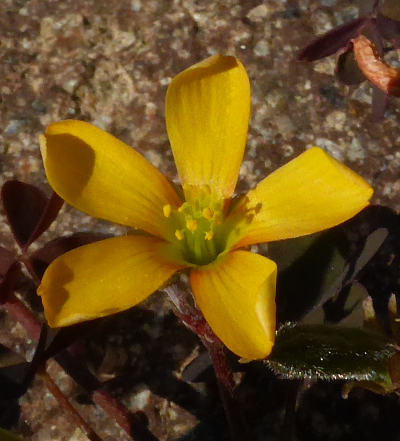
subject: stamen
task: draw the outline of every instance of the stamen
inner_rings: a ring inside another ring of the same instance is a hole
[[[179,207],[172,204],[165,204],[162,208],[164,217],[168,218],[165,223],[165,229],[170,243],[185,260],[196,265],[205,265],[213,261],[225,249],[225,245],[232,235],[232,231],[236,226],[237,221],[227,223],[227,231],[222,226],[226,220],[226,214],[224,208],[224,202],[218,195],[214,195],[207,187],[188,186],[184,187],[186,199]]]
[[[205,233],[205,240],[209,241],[213,239],[214,235],[214,232],[213,231],[209,231]]]
[[[169,217],[171,213],[171,205],[169,204],[167,204],[163,206],[163,213],[166,218],[170,218]]]
[[[202,214],[203,217],[208,220],[211,220],[214,214],[213,210],[209,207],[207,207],[203,209]]]
[[[197,230],[198,226],[198,224],[196,220],[192,219],[188,219],[186,222],[186,227],[189,231],[194,232]]]
[[[182,241],[184,238],[184,234],[183,230],[176,230],[175,233],[175,237],[180,241]]]

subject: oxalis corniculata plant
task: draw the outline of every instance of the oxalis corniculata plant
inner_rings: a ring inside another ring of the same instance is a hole
[[[397,263],[398,217],[388,209],[368,206],[373,190],[361,177],[317,147],[309,149],[262,180],[246,194],[233,196],[245,147],[250,111],[250,85],[245,69],[237,58],[217,54],[187,69],[172,80],[166,95],[166,124],[181,186],[174,186],[140,154],[111,135],[86,122],[73,120],[53,122],[39,138],[46,176],[55,193],[49,198],[32,185],[8,180],[2,188],[3,207],[20,253],[0,248],[1,302],[38,343],[33,359],[29,363],[4,348],[1,374],[11,402],[24,393],[35,375],[40,375],[63,409],[91,440],[101,439],[64,396],[46,370],[46,362],[51,356],[90,394],[91,398],[135,440],[156,440],[139,413],[135,415],[114,399],[85,365],[78,340],[96,319],[134,307],[158,289],[169,297],[177,318],[199,337],[207,351],[215,373],[233,441],[255,439],[247,423],[237,393],[240,381],[233,371],[243,371],[254,363],[263,364],[267,376],[272,370],[278,378],[292,380],[281,439],[292,439],[296,399],[302,380],[345,380],[344,397],[355,387],[363,387],[381,394],[396,392],[398,377],[396,301],[390,295],[398,291]],[[108,238],[95,234],[79,234],[58,238],[31,253],[29,247],[55,220],[63,201],[90,215],[133,228],[133,234]],[[359,327],[331,326],[354,318],[364,302],[365,321],[375,332]],[[45,319],[26,303],[26,291],[37,291],[43,303]],[[249,246],[269,242],[267,253],[254,254]],[[374,308],[368,295],[386,297],[380,309]],[[10,432],[4,430],[4,439],[18,439]]]

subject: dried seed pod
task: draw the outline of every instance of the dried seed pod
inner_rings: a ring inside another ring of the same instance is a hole
[[[400,96],[400,70],[391,66],[381,59],[373,42],[363,35],[360,35],[352,40],[354,53],[358,66],[368,80],[377,87],[389,95]]]

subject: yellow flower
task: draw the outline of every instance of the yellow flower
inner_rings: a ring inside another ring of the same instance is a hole
[[[43,301],[46,317],[51,327],[65,326],[118,312],[132,307],[166,284],[173,274],[185,268],[190,270],[190,282],[196,303],[215,333],[231,351],[247,359],[265,358],[272,350],[275,334],[275,300],[276,266],[270,259],[238,248],[256,243],[291,238],[316,232],[336,225],[350,218],[367,205],[373,191],[363,179],[318,148],[312,148],[274,172],[238,201],[232,200],[246,141],[250,109],[250,85],[245,69],[235,57],[215,55],[189,68],[173,79],[166,96],[166,119],[168,134],[183,190],[184,202],[165,177],[137,152],[111,135],[85,122],[69,120],[50,125],[40,140],[42,154],[47,177],[54,190],[71,205],[93,216],[142,230],[143,234],[112,238],[75,249],[57,258],[46,271],[38,291]]]

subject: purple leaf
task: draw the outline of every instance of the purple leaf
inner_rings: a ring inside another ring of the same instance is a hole
[[[57,216],[64,203],[63,199],[54,192],[53,192],[51,197],[48,200],[46,206],[38,223],[36,227],[32,233],[25,247],[25,249],[41,235],[42,233],[46,231]]]
[[[30,266],[40,280],[48,265],[55,259],[61,255],[77,247],[108,238],[109,236],[104,234],[84,233],[77,233],[70,236],[58,238],[51,241],[42,248],[36,251],[29,256]]]
[[[336,74],[339,80],[343,83],[347,85],[357,85],[366,80],[365,76],[363,74],[359,68],[357,63],[355,59],[354,53],[352,49],[352,43],[347,51],[344,52],[338,57],[336,69]]]
[[[378,13],[376,21],[378,30],[381,36],[385,39],[389,41],[396,46],[400,46],[400,21],[395,20],[380,13]]]
[[[50,199],[46,197],[44,193],[35,186],[15,180],[8,181],[3,185],[1,195],[4,208],[7,218],[14,236],[23,253],[28,248],[30,244],[40,236],[50,225],[56,217],[63,204],[63,200],[54,192]]]
[[[14,236],[18,244],[21,248],[27,247],[32,234],[37,227],[47,204],[47,199],[43,192],[36,187],[16,180],[6,181],[2,188],[1,196],[6,216]]]
[[[370,19],[367,17],[360,17],[349,22],[341,26],[337,27],[317,38],[299,52],[298,56],[298,60],[305,61],[314,61],[333,54],[342,49],[346,48],[352,38],[354,38],[360,31],[361,27],[365,25]]]

